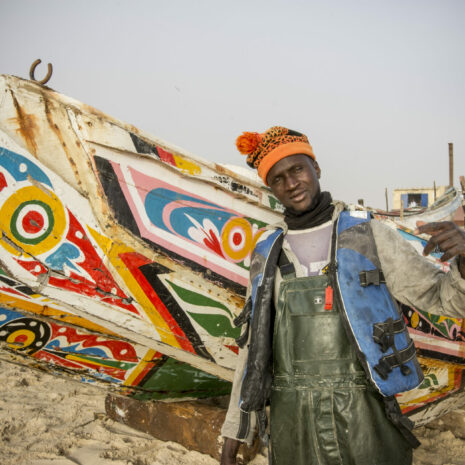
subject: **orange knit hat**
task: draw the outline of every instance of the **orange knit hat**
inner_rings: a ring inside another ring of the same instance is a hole
[[[245,132],[237,138],[236,145],[238,149],[242,154],[247,155],[247,164],[252,167],[257,169],[259,175],[265,184],[267,175],[272,166],[285,157],[298,154],[304,154],[309,156],[315,160],[315,156],[307,137],[303,134],[280,126],[275,126],[261,134],[254,132]]]

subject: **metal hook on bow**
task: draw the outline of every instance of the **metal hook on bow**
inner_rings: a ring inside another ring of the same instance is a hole
[[[41,63],[41,59],[37,59],[32,63],[29,74],[31,80],[35,81],[42,85],[45,85],[50,79],[52,75],[53,71],[53,69],[52,64],[48,63],[48,70],[47,74],[43,79],[39,81],[35,78],[34,73],[37,66]]]

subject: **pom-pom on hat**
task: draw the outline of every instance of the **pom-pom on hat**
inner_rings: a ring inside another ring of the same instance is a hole
[[[259,175],[265,184],[267,175],[272,166],[285,157],[298,154],[304,154],[316,159],[307,137],[303,134],[280,126],[274,126],[262,134],[254,132],[245,132],[237,138],[236,145],[240,153],[247,155],[247,164],[252,167],[257,169]]]

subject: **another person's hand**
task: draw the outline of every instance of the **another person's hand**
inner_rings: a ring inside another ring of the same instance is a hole
[[[446,261],[456,256],[459,256],[459,269],[463,278],[465,279],[465,231],[461,229],[454,223],[450,221],[426,223],[421,221],[417,221],[417,225],[416,234],[423,233],[430,234],[431,236],[426,245],[423,251],[423,255],[427,256],[436,250],[443,254],[440,258],[441,261]]]
[[[229,438],[225,438],[224,440],[220,464],[223,465],[236,465],[236,458],[241,442],[237,440]]]

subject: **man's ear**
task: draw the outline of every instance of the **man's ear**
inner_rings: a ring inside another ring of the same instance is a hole
[[[317,161],[315,160],[313,160],[313,164],[315,171],[317,175],[317,178],[320,179],[321,174],[321,170],[319,166]]]

